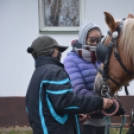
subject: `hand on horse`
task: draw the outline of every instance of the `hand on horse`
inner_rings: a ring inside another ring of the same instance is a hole
[[[125,110],[122,106],[119,100],[117,99],[115,100],[118,102],[119,106],[118,111],[114,114],[112,115],[115,116],[119,116],[125,114]],[[105,108],[105,112],[110,114],[114,112],[116,108],[116,106],[114,102],[111,106],[112,107],[110,107],[106,109]]]

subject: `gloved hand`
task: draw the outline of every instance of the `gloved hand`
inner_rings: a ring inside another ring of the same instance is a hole
[[[115,115],[113,116],[119,116],[125,114],[125,110],[121,103],[119,99],[115,99],[118,101],[119,105],[119,109]],[[115,109],[116,107],[114,103],[111,107],[105,110],[107,114],[108,113],[112,113]]]
[[[125,114],[125,109],[122,105],[119,99],[120,98],[116,98],[117,102],[118,100],[119,105],[119,109],[118,112],[113,116],[119,116]]]
[[[125,108],[121,106],[120,105],[118,112],[113,116],[119,116],[125,114]]]

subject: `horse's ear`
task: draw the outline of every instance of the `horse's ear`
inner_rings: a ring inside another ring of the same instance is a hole
[[[115,31],[115,22],[113,17],[110,13],[106,12],[104,12],[105,18],[105,20],[108,26],[112,32]]]
[[[130,14],[128,14],[127,18],[134,18],[134,15]]]

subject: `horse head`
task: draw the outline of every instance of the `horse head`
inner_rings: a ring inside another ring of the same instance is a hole
[[[134,77],[134,17],[132,14],[128,14],[127,18],[120,20],[115,20],[113,16],[109,13],[108,12],[104,12],[105,18],[106,23],[109,29],[107,36],[104,39],[101,44],[100,43],[97,47],[96,53],[97,57],[102,63],[95,79],[94,88],[97,93],[102,96],[113,96],[115,93],[117,91],[124,85],[130,82]]]

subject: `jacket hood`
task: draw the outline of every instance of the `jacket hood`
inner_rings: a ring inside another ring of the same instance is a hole
[[[100,28],[95,24],[92,22],[87,22],[83,25],[82,26],[80,29],[78,37],[78,42],[82,44],[82,45],[86,45],[86,41],[87,35],[89,31],[95,28],[99,29],[101,33],[101,31]]]

